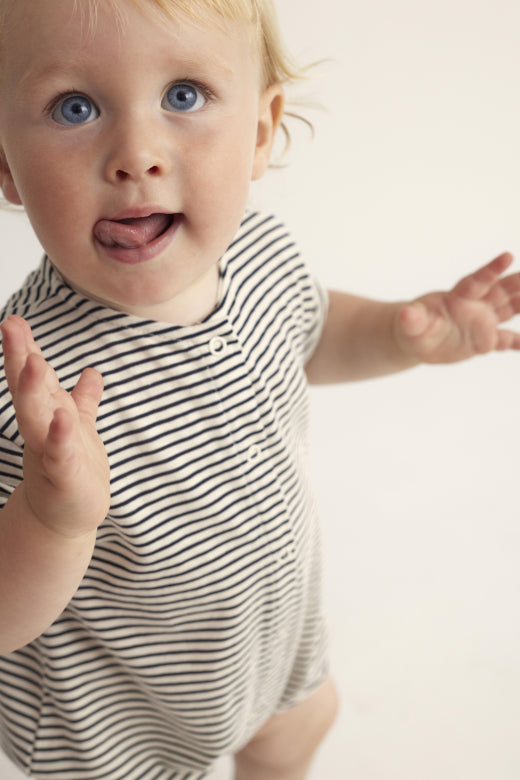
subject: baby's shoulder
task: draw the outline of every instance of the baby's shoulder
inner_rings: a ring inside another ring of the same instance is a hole
[[[4,304],[0,306],[0,322],[9,316],[14,314],[29,319],[32,312],[38,309],[42,303],[49,298],[50,292],[50,287],[48,277],[46,270],[46,261],[42,261],[40,266],[29,274],[20,288],[12,293]]]
[[[271,213],[255,210],[247,210],[237,233],[221,261],[222,266],[234,274],[241,275],[246,275],[261,269],[268,273],[275,268],[285,267],[286,270],[299,263],[300,251],[292,234],[283,220]]]

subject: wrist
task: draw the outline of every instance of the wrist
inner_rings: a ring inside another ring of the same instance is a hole
[[[422,362],[412,348],[411,337],[416,326],[415,317],[415,307],[413,302],[399,302],[393,306],[391,324],[389,330],[391,334],[396,363],[404,370],[416,366]]]
[[[78,531],[60,524],[46,520],[43,513],[39,512],[36,508],[28,490],[25,481],[22,481],[15,490],[5,506],[4,512],[7,510],[17,522],[26,528],[28,533],[35,534],[40,537],[43,544],[66,545],[93,545],[96,538],[96,528]]]

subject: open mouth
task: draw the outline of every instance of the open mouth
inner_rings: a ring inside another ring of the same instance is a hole
[[[115,220],[103,219],[97,222],[94,228],[94,235],[98,242],[107,248],[115,248],[127,250],[141,249],[151,244],[165,234],[172,226],[175,220],[175,214],[154,213],[147,216]]]

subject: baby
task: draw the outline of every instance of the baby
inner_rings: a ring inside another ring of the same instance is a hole
[[[453,362],[495,349],[520,349],[520,335],[497,327],[520,311],[520,274],[503,276],[513,259],[505,253],[445,293],[433,293],[407,304],[388,304],[323,290],[308,271],[286,229],[273,217],[246,211],[249,182],[262,176],[269,164],[273,140],[284,118],[284,84],[295,76],[279,39],[271,0],[0,0],[0,182],[5,198],[23,206],[47,255],[1,313],[4,363],[0,373],[0,721],[3,750],[30,777],[71,780],[199,780],[221,754],[234,754],[237,780],[302,780],[336,712],[336,696],[328,668],[322,605],[319,530],[307,473],[307,383],[338,382],[381,375],[428,363]]]

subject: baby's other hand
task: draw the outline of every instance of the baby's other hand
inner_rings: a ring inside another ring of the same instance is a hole
[[[498,328],[500,324],[507,321],[520,312],[520,273],[502,276],[513,261],[512,254],[504,253],[477,271],[459,281],[451,291],[427,294],[399,310],[395,325],[395,336],[401,349],[421,362],[432,363],[450,363],[495,350],[520,349],[520,333]]]
[[[110,503],[110,475],[108,461],[104,446],[96,430],[96,417],[103,390],[103,379],[96,370],[87,367],[70,394],[61,387],[56,373],[44,359],[27,322],[18,316],[11,316],[1,325],[6,377],[12,397],[19,429],[24,441],[24,489],[26,502],[33,515],[51,530],[66,537],[78,537],[92,532],[105,519]]]

